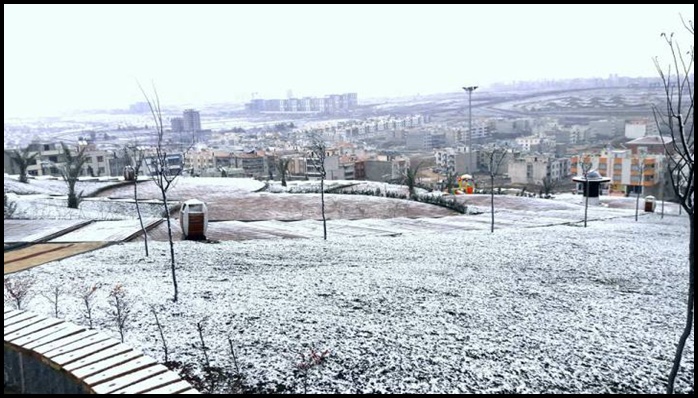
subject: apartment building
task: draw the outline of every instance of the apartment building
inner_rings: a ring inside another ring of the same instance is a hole
[[[567,179],[571,174],[571,163],[570,159],[564,158],[555,158],[539,155],[527,155],[511,160],[508,165],[508,173],[513,184],[542,185],[545,178],[549,178],[553,181],[559,181]]]

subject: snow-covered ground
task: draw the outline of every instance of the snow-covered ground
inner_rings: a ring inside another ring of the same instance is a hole
[[[65,181],[57,178],[53,179],[40,178],[34,179],[30,179],[28,183],[21,183],[16,178],[9,176],[5,176],[4,181],[4,193],[10,192],[22,195],[42,194],[45,195],[68,195],[68,189]],[[119,183],[120,181],[103,179],[101,181],[97,179],[88,178],[77,181],[76,188],[76,192],[83,192],[84,196],[89,196],[102,189]]]
[[[647,215],[635,223],[625,210],[626,217],[591,222],[589,229],[570,224],[536,229],[502,229],[493,234],[476,231],[458,231],[445,234],[416,233],[395,237],[350,238],[330,233],[330,240],[266,240],[214,243],[176,242],[180,302],[172,304],[167,243],[153,243],[151,258],[144,258],[142,244],[126,243],[52,263],[25,272],[37,280],[35,292],[47,292],[56,284],[76,293],[84,286],[99,284],[97,319],[100,327],[116,332],[107,318],[107,290],[116,284],[123,284],[134,306],[127,342],[158,358],[163,358],[149,305],[164,306],[160,314],[173,358],[188,362],[198,360],[196,323],[205,319],[207,340],[213,363],[228,366],[227,337],[232,336],[247,383],[303,391],[293,373],[302,353],[308,353],[310,347],[331,352],[325,366],[311,371],[310,392],[492,393],[497,392],[540,393],[662,393],[684,317],[687,273],[688,225],[686,217]],[[680,392],[692,390],[694,379],[694,338],[690,338],[677,386]],[[81,322],[77,297],[65,296],[60,307],[65,319]],[[51,314],[51,305],[38,294],[27,306],[38,313]]]
[[[17,195],[13,193],[9,193],[7,198],[17,206],[12,217],[16,219],[45,220],[70,220],[74,219],[91,220],[123,220],[137,218],[137,213],[135,203],[126,201],[110,200],[99,200],[102,198],[84,198],[77,209],[67,209],[67,196],[29,195]],[[163,216],[164,210],[161,203],[140,203],[140,209],[144,218],[158,218]]]

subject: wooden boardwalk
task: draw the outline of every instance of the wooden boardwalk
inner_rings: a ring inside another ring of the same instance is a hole
[[[94,242],[119,242],[131,240],[142,232],[139,219],[131,219],[129,220],[107,221],[97,221],[74,231],[60,236],[51,240],[50,243]],[[143,219],[146,230],[162,222],[162,219]]]
[[[30,371],[25,368],[29,362],[23,363],[24,359],[32,357],[40,357],[40,362],[34,362],[32,366],[44,366],[43,371],[49,371],[58,378],[65,374],[73,386],[87,393],[102,394],[199,394],[191,385],[153,359],[105,334],[53,318],[47,318],[27,312],[12,310],[4,307],[5,382],[8,383],[8,373],[10,380],[20,380],[22,385],[9,385],[22,393],[59,392],[50,390],[58,387],[44,380],[24,380],[24,374],[16,374]]]
[[[4,220],[4,243],[34,243],[47,241],[56,237],[84,226],[92,222],[87,220],[10,220]]]
[[[6,275],[24,270],[53,261],[61,260],[72,256],[101,248],[109,244],[104,242],[84,242],[82,243],[70,243],[56,244],[52,243],[42,244],[36,244],[16,250],[4,253],[4,274]]]
[[[107,221],[63,220],[55,221],[33,220],[5,220],[5,249],[10,250],[15,246],[21,246],[18,250],[4,252],[4,275],[22,271],[40,265],[97,249],[113,243],[131,240],[142,233],[139,220],[131,220]],[[153,228],[163,221],[163,219],[144,219],[144,224],[147,229]]]

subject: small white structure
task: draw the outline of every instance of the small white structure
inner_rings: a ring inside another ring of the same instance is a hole
[[[180,212],[180,225],[185,239],[190,240],[205,240],[208,221],[208,213],[206,204],[204,202],[193,199],[183,202]]]

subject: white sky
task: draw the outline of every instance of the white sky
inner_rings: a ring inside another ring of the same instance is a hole
[[[4,5],[4,116],[47,115],[70,109],[124,108],[143,99],[135,79],[147,86],[154,80],[164,105],[186,103],[196,106],[214,102],[247,101],[253,91],[261,98],[284,98],[290,88],[297,97],[357,91],[361,97],[408,95],[458,91],[463,84],[487,84],[506,81],[584,77],[606,77],[613,72],[623,76],[656,76],[651,57],[668,53],[659,33],[675,31],[682,36],[686,49],[693,39],[683,33],[679,15],[693,19],[694,5],[284,5]]]

